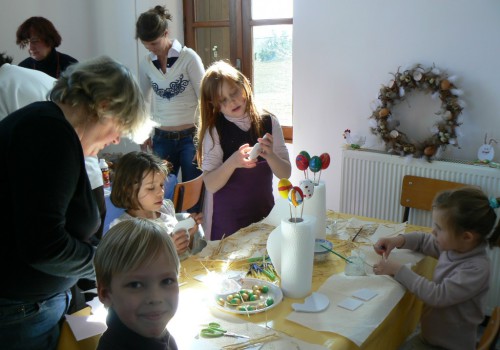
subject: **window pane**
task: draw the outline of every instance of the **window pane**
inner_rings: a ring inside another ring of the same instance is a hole
[[[252,0],[252,19],[256,20],[259,19],[268,19],[289,18],[293,18],[293,0]]]
[[[211,1],[203,0],[195,0],[195,21],[210,21],[229,20],[229,0],[209,0]]]
[[[269,26],[257,26],[253,27],[253,80],[255,99],[259,107],[264,108],[276,115],[282,125],[292,125],[292,25],[271,25]]]
[[[230,58],[230,41],[229,27],[217,27],[213,28],[196,28],[195,32],[196,38],[196,50],[199,56],[200,56],[205,67],[208,67],[211,63],[216,61]]]

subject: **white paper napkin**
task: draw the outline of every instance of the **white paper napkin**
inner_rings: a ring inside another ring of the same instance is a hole
[[[405,293],[405,289],[397,282],[389,277],[372,275],[359,277],[357,276],[346,276],[342,274],[338,274],[331,277],[319,288],[318,292],[327,295],[330,300],[330,305],[325,311],[312,314],[293,312],[286,319],[298,323],[306,327],[319,331],[333,332],[348,338],[360,347],[366,339],[380,324],[399,301]],[[351,297],[356,290],[367,288],[377,293],[377,297],[365,302],[359,301],[364,304],[353,311],[351,311],[340,307],[337,305],[347,298]]]

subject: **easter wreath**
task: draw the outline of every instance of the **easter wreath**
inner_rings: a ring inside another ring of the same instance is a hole
[[[381,87],[378,98],[379,102],[369,119],[375,119],[371,125],[372,133],[380,136],[384,142],[388,151],[402,156],[411,155],[415,157],[424,157],[429,161],[439,149],[450,145],[457,146],[456,129],[461,123],[458,122],[458,117],[463,110],[464,104],[459,98],[462,94],[461,90],[456,88],[454,84],[454,78],[442,73],[435,67],[426,69],[417,64],[414,68],[393,73],[394,79],[386,86]],[[413,90],[431,94],[433,98],[439,98],[442,106],[436,114],[441,118],[431,129],[432,135],[423,141],[413,143],[407,135],[398,129],[399,123],[392,115],[391,108],[405,99],[405,95]]]

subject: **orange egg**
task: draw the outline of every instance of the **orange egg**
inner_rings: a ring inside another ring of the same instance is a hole
[[[441,89],[442,90],[446,90],[450,89],[451,85],[451,84],[447,79],[443,79],[445,80],[442,80],[440,85]]]
[[[431,157],[429,156],[433,156],[436,152],[436,147],[434,146],[427,146],[426,148],[425,146],[424,153],[425,155]]]
[[[382,108],[379,112],[379,117],[384,118],[388,116],[390,112],[389,109],[385,108]]]

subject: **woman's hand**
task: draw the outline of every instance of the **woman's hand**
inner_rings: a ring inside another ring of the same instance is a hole
[[[176,248],[177,252],[179,255],[183,253],[188,250],[190,242],[190,236],[189,232],[183,229],[176,232],[171,235],[171,237]]]

